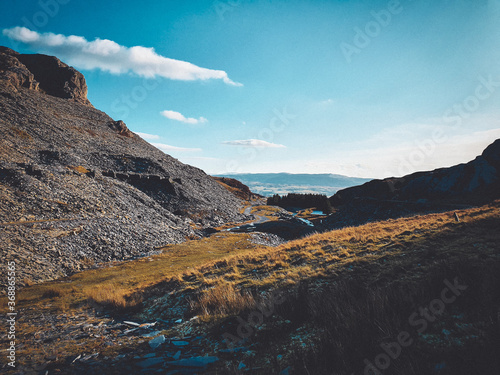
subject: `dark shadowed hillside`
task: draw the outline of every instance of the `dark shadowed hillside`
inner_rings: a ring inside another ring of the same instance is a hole
[[[484,204],[500,197],[500,140],[497,140],[485,149],[483,153],[472,161],[468,163],[426,172],[419,172],[399,178],[389,178],[381,180],[372,180],[362,185],[340,190],[330,198],[331,203],[337,210],[328,220],[330,227],[340,227],[365,223],[369,221],[374,221],[420,213],[445,211],[451,209]]]
[[[241,201],[201,170],[184,164],[160,151],[130,131],[122,121],[116,121],[92,106],[86,97],[87,87],[83,75],[54,57],[42,55],[23,55],[4,47],[0,47],[0,129],[2,136],[0,143],[0,216],[2,255],[17,260],[21,280],[25,282],[44,280],[67,274],[101,262],[141,255],[168,243],[177,243],[199,234],[204,226],[238,220]]]

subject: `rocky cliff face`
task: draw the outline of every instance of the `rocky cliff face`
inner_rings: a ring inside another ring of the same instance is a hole
[[[87,89],[83,75],[55,58],[41,55],[21,55],[2,46],[0,50],[0,207],[0,251],[3,258],[17,260],[20,279],[44,280],[67,274],[97,263],[143,255],[154,250],[156,246],[183,241],[187,238],[202,235],[202,228],[240,219],[241,201],[201,170],[184,164],[155,148],[130,131],[122,121],[116,121],[93,107],[86,98]]]
[[[481,205],[500,198],[500,139],[496,141],[486,148],[483,153],[471,162],[427,172],[420,172],[398,178],[389,178],[381,180],[373,180],[362,185],[341,190],[330,198],[331,204],[337,208],[336,212],[327,220],[336,227],[351,225],[357,225],[365,222],[402,216],[409,214],[422,213],[448,210],[466,205]]]
[[[79,72],[73,68],[65,64],[55,57],[39,54],[20,54],[8,48],[0,46],[0,80],[3,72],[5,79],[10,83],[12,87],[17,89],[24,87],[35,90],[40,91],[52,96],[68,99],[72,101],[88,105],[91,105],[87,98],[87,87],[84,76]]]
[[[34,75],[27,69],[25,65],[20,62],[18,58],[19,54],[16,52],[8,48],[0,46],[0,79],[5,86],[7,86],[16,91],[22,87],[34,90],[38,90],[39,83],[34,79]]]

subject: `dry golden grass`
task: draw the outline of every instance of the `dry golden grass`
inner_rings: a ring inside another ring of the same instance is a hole
[[[472,322],[475,330],[487,334],[481,330],[499,312],[485,302],[497,294],[500,215],[500,201],[482,207],[457,211],[461,221],[456,223],[452,212],[426,215],[374,223],[317,234],[287,243],[276,248],[259,248],[249,243],[247,234],[218,234],[206,239],[165,247],[163,254],[77,274],[61,282],[46,283],[25,288],[19,294],[20,306],[38,306],[45,309],[48,303],[59,309],[67,310],[76,304],[85,305],[87,301],[120,309],[133,308],[144,292],[146,303],[171,291],[160,286],[165,282],[183,294],[182,299],[191,298],[192,313],[202,315],[205,321],[213,318],[214,328],[219,319],[254,309],[263,293],[277,288],[287,291],[287,299],[276,310],[276,315],[292,322],[293,332],[283,332],[283,326],[256,334],[250,339],[265,341],[268,354],[274,356],[285,353],[280,341],[291,343],[288,334],[299,335],[295,327],[308,327],[303,332],[310,333],[320,343],[315,346],[308,345],[298,350],[289,350],[298,361],[297,366],[312,365],[318,358],[330,372],[309,371],[312,373],[351,373],[352,366],[362,365],[365,357],[374,358],[380,351],[380,343],[397,336],[413,310],[432,301],[443,287],[443,280],[458,277],[470,287],[469,297],[465,296],[453,307],[478,315],[484,311],[485,315]],[[428,363],[438,348],[421,341],[407,350],[422,364]],[[105,352],[110,349],[98,347],[94,340],[83,345],[95,345],[92,349],[78,347],[78,353],[85,349]],[[471,358],[493,345],[470,349]],[[450,319],[450,326],[443,326],[449,331],[457,322],[447,315],[444,324]],[[168,300],[157,311],[169,309]],[[405,362],[394,370],[409,368]],[[414,373],[427,373],[425,369],[417,368]],[[271,327],[274,319],[269,318],[265,324]],[[459,353],[469,353],[469,348]],[[406,370],[397,373],[409,374]]]
[[[283,209],[279,207],[266,205],[260,205],[256,206],[253,206],[250,212],[255,215],[264,216],[271,219],[276,217]]]
[[[214,287],[204,290],[198,299],[191,307],[201,311],[202,316],[226,316],[226,315],[252,308],[256,303],[255,298],[247,291],[238,290],[233,284],[224,280],[220,280]]]
[[[366,224],[359,227],[350,227],[325,233],[315,234],[302,239],[292,241],[276,248],[257,249],[250,254],[239,254],[228,257],[221,261],[207,263],[199,268],[205,279],[218,278],[230,283],[240,290],[251,289],[272,289],[298,285],[302,280],[329,277],[352,266],[362,267],[389,262],[390,266],[373,268],[374,278],[385,277],[413,257],[420,259],[432,258],[434,254],[440,258],[452,257],[465,258],[480,242],[496,243],[498,235],[497,231],[485,229],[480,225],[482,221],[500,221],[500,211],[498,201],[494,204],[474,209],[457,211],[461,221],[456,223],[452,212],[433,214]],[[209,295],[203,295],[203,304],[210,304]],[[237,275],[231,270],[238,266]],[[204,289],[204,284],[200,283],[199,288]],[[420,270],[425,273],[425,266]],[[198,305],[198,310],[204,309]]]
[[[193,309],[216,315],[235,313],[252,300],[243,290],[266,290],[299,284],[302,280],[333,276],[351,266],[366,266],[390,261],[392,269],[380,267],[376,269],[374,277],[385,277],[415,254],[423,258],[436,254],[441,258],[448,256],[465,257],[477,243],[495,243],[498,230],[485,231],[474,226],[484,221],[500,219],[499,202],[478,208],[457,211],[461,221],[455,222],[452,212],[426,215],[366,224],[314,235],[287,243],[276,248],[258,247],[248,241],[249,235],[241,233],[220,233],[207,238],[164,247],[161,255],[120,263],[114,263],[109,266],[76,274],[62,282],[56,281],[27,287],[21,291],[19,301],[21,305],[45,305],[44,293],[55,288],[61,293],[51,301],[53,309],[62,306],[76,306],[88,301],[120,307],[132,306],[139,300],[131,301],[129,297],[139,298],[143,290],[165,281],[178,280],[178,291],[184,290],[198,296],[198,305],[192,304]],[[221,309],[208,308],[222,303]],[[223,303],[224,298],[234,302]],[[469,229],[469,234],[460,231]]]
[[[202,279],[193,292],[198,291],[198,299],[191,304],[193,314],[204,313],[206,319],[217,318],[221,335],[231,321],[223,318],[237,315],[243,319],[254,307],[250,305],[245,313],[242,309],[243,303],[225,304],[222,310],[216,306],[234,298],[223,294],[232,285],[230,295],[243,295],[252,291],[251,299],[275,289],[283,291],[286,296],[283,303],[275,309],[275,319],[266,320],[266,329],[250,338],[250,343],[266,346],[258,355],[272,358],[287,352],[291,353],[288,359],[296,369],[310,369],[304,373],[342,373],[363,372],[364,358],[374,358],[381,352],[380,343],[396,338],[401,331],[407,328],[409,316],[420,306],[426,306],[438,296],[443,289],[443,281],[457,278],[468,287],[467,292],[441,316],[439,322],[406,351],[407,356],[394,364],[394,373],[403,374],[428,373],[434,362],[451,355],[450,366],[453,374],[463,367],[461,361],[489,368],[498,354],[492,349],[497,341],[498,290],[500,263],[498,257],[500,250],[500,201],[483,207],[457,211],[461,221],[456,223],[452,212],[419,216],[381,222],[314,235],[287,243],[275,249],[258,250],[250,254],[232,256],[198,268],[206,280],[211,279],[213,293],[207,292]],[[313,337],[315,342],[292,347],[295,338]],[[456,328],[460,326],[467,326],[478,335],[474,339]],[[281,319],[288,320],[294,328],[287,332],[282,325],[272,326]],[[452,344],[445,332],[454,332],[458,340]],[[278,365],[273,374],[282,370]]]
[[[44,291],[44,292],[42,296],[44,298],[52,298],[61,297],[70,293],[72,291],[66,288],[62,288],[58,286],[53,286],[48,288]]]
[[[128,289],[118,286],[111,284],[105,284],[105,285],[97,287],[93,289],[87,289],[86,293],[90,304],[96,304],[117,309],[123,309],[136,306],[142,301],[140,297],[130,297],[127,295],[131,292]]]
[[[239,198],[245,201],[249,199],[249,194],[246,192],[236,187],[231,186],[225,183],[221,180],[217,178],[213,179],[234,195]]]
[[[164,246],[162,254],[126,262],[115,262],[98,269],[84,271],[67,278],[26,287],[19,292],[19,307],[38,306],[42,307],[47,305],[47,298],[43,297],[45,293],[53,297],[50,302],[51,308],[56,309],[62,306],[82,306],[88,302],[120,307],[132,306],[140,300],[140,292],[146,288],[167,280],[178,280],[187,286],[191,283],[185,281],[183,276],[189,275],[197,282],[203,278],[201,274],[194,272],[196,268],[206,263],[224,258],[232,254],[254,251],[257,246],[249,241],[249,234],[222,233],[200,240],[188,241],[180,244]],[[208,282],[207,286],[213,285]]]

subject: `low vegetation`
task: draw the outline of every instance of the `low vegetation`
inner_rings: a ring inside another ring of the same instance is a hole
[[[206,278],[235,274],[228,270],[237,267],[239,278],[231,280],[234,284],[247,288],[258,288],[294,285],[304,279],[335,276],[335,271],[352,266],[367,266],[378,268],[378,272],[373,275],[373,279],[390,278],[390,272],[411,260],[418,259],[422,261],[418,274],[425,274],[427,264],[453,256],[467,258],[487,244],[491,246],[491,252],[496,249],[495,241],[498,235],[494,225],[500,221],[500,210],[496,204],[484,207],[457,212],[461,222],[456,222],[453,213],[432,214],[368,224],[358,227],[351,227],[311,236],[290,242],[273,249],[266,248],[254,251],[249,255],[237,255],[226,258],[223,264],[219,261],[201,266],[200,270]]]
[[[66,308],[70,306],[74,308],[81,307],[85,305],[123,308],[136,306],[141,302],[140,291],[165,280],[182,280],[181,276],[198,266],[214,260],[226,258],[230,255],[254,250],[258,247],[250,241],[250,237],[246,234],[221,233],[208,238],[200,240],[192,240],[181,244],[164,246],[161,254],[126,262],[113,262],[100,268],[89,270],[55,281],[30,286],[23,289],[19,297],[20,306],[36,306],[43,307],[50,303],[50,309]]]
[[[250,242],[247,234],[218,233],[209,238],[165,247],[159,255],[80,273],[61,281],[27,287],[20,294],[20,305],[63,310],[80,306],[97,306],[112,311],[133,313],[140,306],[143,319],[156,319],[182,304],[185,320],[197,314],[219,342],[231,326],[236,335],[236,317],[246,317],[260,306],[273,291],[280,290],[284,296],[282,301],[243,344],[258,354],[252,359],[246,359],[246,366],[266,368],[267,373],[278,373],[290,365],[299,373],[332,374],[366,373],[367,362],[372,364],[385,346],[397,341],[400,332],[409,332],[412,343],[393,359],[383,374],[410,374],[421,373],[462,374],[471,373],[494,374],[499,329],[498,324],[500,272],[499,244],[500,206],[499,201],[474,209],[389,220],[312,235],[274,248],[257,247]],[[416,327],[409,324],[409,317],[439,299],[447,282],[466,286],[464,292],[425,323]],[[223,365],[238,366],[229,359]]]
[[[292,363],[299,372],[320,374],[364,372],[368,360],[371,364],[383,350],[382,346],[395,342],[401,332],[410,332],[412,342],[383,374],[432,373],[436,368],[440,374],[464,374],[471,373],[494,374],[497,369],[495,349],[499,330],[498,324],[500,272],[499,245],[500,212],[499,201],[487,206],[457,212],[458,222],[453,212],[426,215],[367,224],[360,227],[337,230],[290,242],[275,249],[267,249],[247,255],[236,256],[199,268],[205,279],[216,278],[220,283],[198,287],[216,290],[229,282],[235,291],[252,291],[253,305],[247,311],[255,310],[256,300],[263,292],[279,288],[286,292],[285,302],[276,309],[274,316],[262,325],[245,345],[254,345],[266,355],[263,343],[274,348],[273,355],[279,354],[285,363]],[[422,308],[436,309],[436,300],[448,284],[455,282],[467,288],[452,304],[433,314],[425,322],[420,314],[411,324],[410,316]],[[198,306],[194,305],[194,313],[221,316],[215,299],[209,300],[210,294],[201,292]],[[224,309],[230,321],[235,316],[246,317],[245,310],[238,304],[232,310]],[[291,322],[288,327],[272,325],[281,319]],[[277,363],[271,372],[278,372],[284,367]],[[224,277],[227,273],[232,275],[230,279]]]

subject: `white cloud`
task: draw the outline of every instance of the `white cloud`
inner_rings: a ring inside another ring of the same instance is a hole
[[[182,122],[189,124],[196,124],[205,123],[209,121],[205,118],[201,116],[199,119],[191,118],[186,118],[185,116],[178,112],[169,110],[161,111],[161,115],[169,119],[170,119]]]
[[[199,80],[220,79],[227,84],[235,86],[242,86],[242,84],[232,81],[225,71],[202,68],[188,62],[167,58],[156,53],[154,49],[141,46],[124,47],[111,40],[97,38],[93,41],[88,41],[83,37],[71,35],[67,36],[60,34],[35,32],[23,27],[15,27],[8,29],[4,29],[2,34],[13,40],[26,44],[39,51],[55,55],[69,64],[81,69],[98,69],[115,74],[123,74],[129,72],[148,78],[162,77],[167,79],[188,81]]]
[[[193,152],[202,151],[202,149],[198,148],[186,148],[178,147],[160,143],[150,143],[154,146],[162,151],[167,153],[170,152],[174,151]]]
[[[266,141],[254,139],[251,139],[247,140],[240,140],[228,141],[222,142],[223,144],[237,146],[255,147],[258,148],[286,148],[286,146],[279,144],[271,143]]]
[[[160,136],[159,135],[155,135],[146,133],[138,132],[133,132],[142,138],[146,140],[156,140],[160,138]]]
[[[36,32],[30,30],[24,27],[19,27],[21,28],[14,28],[9,30],[17,29],[15,30],[16,34],[16,37],[10,36],[13,34],[8,33],[8,29],[4,29],[3,34],[14,40],[23,41],[23,43],[31,43],[39,41],[40,37],[40,35]]]

